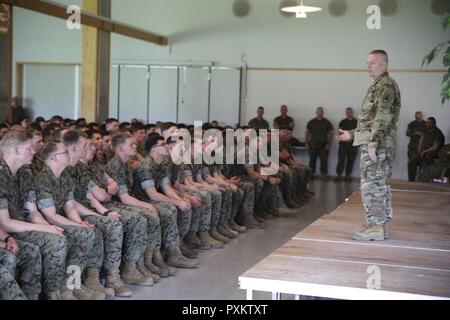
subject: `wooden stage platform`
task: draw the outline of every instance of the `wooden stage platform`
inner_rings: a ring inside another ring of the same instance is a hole
[[[450,299],[450,186],[401,182],[392,182],[394,216],[389,228],[390,239],[380,242],[362,242],[350,240],[352,233],[361,229],[365,225],[364,216],[359,192],[355,192],[344,204],[331,213],[324,216],[296,235],[291,240],[239,277],[240,288],[247,290],[247,299],[252,299],[253,291],[272,292],[272,299],[280,299],[282,294],[294,294],[297,300],[302,296],[345,299]]]

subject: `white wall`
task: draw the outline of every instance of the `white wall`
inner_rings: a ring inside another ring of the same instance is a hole
[[[251,14],[245,18],[237,18],[232,15],[231,8],[232,0],[112,0],[112,15],[115,19],[168,36],[172,45],[168,47],[160,47],[152,44],[118,35],[112,35],[112,62],[189,61],[212,61],[225,65],[240,65],[242,55],[249,67],[278,67],[341,68],[360,69],[365,67],[367,54],[371,49],[382,48],[389,51],[392,69],[419,69],[422,58],[435,45],[448,39],[448,33],[441,29],[441,17],[432,16],[430,9],[431,0],[398,0],[399,12],[391,17],[382,17],[382,30],[371,31],[366,28],[367,6],[378,2],[374,0],[347,0],[348,10],[344,16],[337,18],[330,15],[327,11],[328,0],[310,0],[309,3],[325,7],[324,12],[312,14],[305,21],[282,17],[278,10],[279,0],[249,0],[252,6]],[[296,134],[303,136],[306,121],[314,116],[314,110],[319,104],[326,108],[326,115],[335,126],[343,116],[344,106],[351,106],[358,110],[370,81],[365,73],[349,72],[308,72],[250,71],[248,77],[248,94],[244,111],[244,122],[254,116],[257,105],[265,105],[268,120],[276,116],[280,105],[286,103],[297,122]],[[15,13],[15,58],[19,60],[35,60],[81,61],[81,37],[79,33],[63,30],[64,22],[49,22],[49,17],[26,19],[28,15]],[[407,141],[404,132],[416,109],[422,109],[427,116],[435,116],[447,139],[450,139],[450,105],[441,106],[439,95],[441,74],[413,73],[391,73],[401,86],[403,103],[399,125],[398,156],[394,168],[394,178],[406,178],[406,151]],[[336,161],[334,144],[329,169],[330,173],[334,172]],[[42,25],[43,33],[36,33],[30,22],[35,21]],[[431,67],[442,68],[442,55]]]

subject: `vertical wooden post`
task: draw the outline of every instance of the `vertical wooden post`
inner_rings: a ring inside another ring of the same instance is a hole
[[[2,3],[0,3],[0,122],[8,121],[12,121],[12,71],[13,49],[13,7]]]
[[[88,122],[97,121],[97,116],[98,86],[97,88],[98,80],[98,31],[95,27],[83,26],[82,30],[83,34],[82,55],[81,95],[81,117],[85,117]],[[88,12],[95,14],[98,14],[98,0],[83,0],[83,9]]]

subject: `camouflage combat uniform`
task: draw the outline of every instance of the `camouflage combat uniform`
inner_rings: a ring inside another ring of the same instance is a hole
[[[54,207],[57,214],[65,216],[64,207],[67,202],[74,199],[73,194],[74,187],[72,181],[62,175],[58,179],[49,167],[45,166],[35,177],[34,183],[38,208],[42,210]],[[63,227],[67,245],[66,268],[78,267],[81,273],[93,260],[95,233],[83,227],[67,225]],[[69,278],[70,274],[66,274],[65,281]]]
[[[64,238],[60,236],[42,232],[34,231],[25,231],[13,235],[15,239],[34,244],[39,248],[42,258],[42,286],[43,292],[48,293],[56,292],[62,286],[64,278],[65,262],[67,252],[66,243]],[[33,183],[33,176],[30,169],[22,168],[17,172],[16,176],[13,175],[8,166],[3,160],[0,160],[0,203],[2,203],[1,209],[8,209],[10,219],[29,222],[29,212],[25,208],[25,203],[30,202],[34,203],[36,200],[36,196]]]
[[[168,203],[151,201],[144,189],[155,187],[160,192],[169,182],[168,172],[155,162],[151,156],[147,156],[138,166],[134,171],[133,186],[133,193],[142,201],[149,202],[158,208],[162,227],[162,245],[166,248],[177,246],[180,244],[180,237],[181,235],[179,230],[180,226],[177,221],[177,217],[180,215],[185,215],[190,217],[191,213],[190,212],[180,213],[177,207]]]
[[[359,117],[358,126],[354,134],[354,146],[361,146],[361,192],[362,200],[366,213],[366,218],[368,225],[383,225],[391,220],[393,213],[391,203],[391,191],[390,184],[392,172],[392,162],[395,156],[396,140],[396,122],[398,121],[401,106],[400,93],[399,89],[396,83],[387,72],[377,78],[369,89],[363,103],[362,111]],[[377,161],[371,160],[368,153],[368,148],[375,148],[377,155]]]
[[[106,272],[110,272],[119,268],[121,261],[121,257],[123,238],[123,232],[122,223],[102,216],[83,216],[82,219],[96,226],[96,238],[95,242],[99,245],[103,254],[96,259],[95,266],[99,271],[103,267]],[[94,210],[90,205],[89,201],[86,199],[87,189],[84,183],[86,172],[86,166],[80,162],[74,167],[68,167],[64,170],[63,175],[72,180],[74,187],[73,194],[76,201],[87,208]]]
[[[41,291],[41,283],[40,285],[42,266],[41,255],[38,247],[30,243],[17,240],[19,250],[17,254],[11,253],[4,249],[0,249],[0,300],[26,300],[28,295],[38,295]],[[18,280],[16,283],[15,276],[18,272]]]
[[[106,173],[119,184],[119,189],[118,193],[113,199],[120,202],[119,195],[127,193],[134,197],[136,195],[132,192],[133,180],[133,174],[131,166],[129,163],[124,163],[117,154],[108,163],[106,166]],[[160,216],[156,213],[151,212],[149,209],[138,207],[133,207],[134,211],[137,212],[147,220],[147,244],[146,249],[153,252],[159,250],[161,247],[161,231]]]

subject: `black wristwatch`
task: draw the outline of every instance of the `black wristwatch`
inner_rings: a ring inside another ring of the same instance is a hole
[[[109,210],[107,211],[102,214],[104,216],[106,216],[113,211]]]

